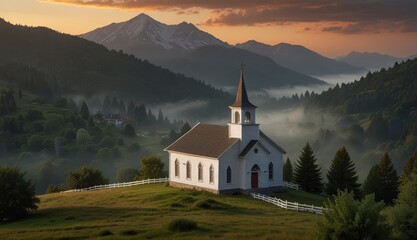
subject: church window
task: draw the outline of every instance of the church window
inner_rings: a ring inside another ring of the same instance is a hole
[[[179,162],[177,158],[175,161],[175,176],[178,177],[179,177]]]
[[[227,179],[226,177],[227,183],[231,183],[231,176],[232,172],[230,166],[228,166],[227,171]]]
[[[191,164],[188,160],[186,166],[186,177],[187,179],[191,179]]]
[[[237,123],[235,124],[240,123],[240,115],[238,111],[235,111],[235,119],[234,123]]]
[[[250,123],[251,121],[251,116],[250,112],[245,112],[244,119],[245,123]]]
[[[269,180],[273,180],[273,164],[272,161],[269,165],[268,170],[269,168],[268,174],[269,172]]]
[[[201,163],[199,163],[198,168],[198,179],[199,181],[203,181],[203,167]]]
[[[212,165],[211,164],[209,171],[209,179],[210,183],[213,183],[214,181],[214,169]]]
[[[254,151],[256,153],[258,153],[258,148],[255,148]]]

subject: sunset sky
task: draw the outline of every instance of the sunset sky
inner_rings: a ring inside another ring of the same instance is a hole
[[[123,22],[141,13],[146,13],[158,21],[169,24],[176,24],[184,21],[189,22],[223,40],[233,44],[253,39],[270,44],[284,42],[303,45],[328,57],[334,57],[345,54],[351,51],[361,51],[378,52],[401,57],[417,54],[417,0],[268,0],[147,0],[1,0],[0,5],[0,17],[12,23],[33,26],[46,26],[55,30],[71,34],[81,34],[114,22]]]

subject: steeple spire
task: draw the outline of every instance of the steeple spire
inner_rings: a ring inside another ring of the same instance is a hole
[[[244,80],[243,71],[244,64],[242,63],[240,66],[241,70],[240,79],[238,87],[235,102],[229,107],[238,107],[243,108],[241,107],[250,108],[256,108],[256,106],[254,105],[249,101],[246,89]]]

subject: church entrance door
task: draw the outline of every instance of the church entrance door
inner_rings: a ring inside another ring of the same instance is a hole
[[[252,172],[251,175],[251,188],[258,188],[258,172]]]

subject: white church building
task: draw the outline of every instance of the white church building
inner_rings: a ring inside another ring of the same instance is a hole
[[[230,122],[225,125],[216,125],[199,123],[164,150],[169,153],[169,182],[171,186],[209,191],[217,194],[241,192],[264,191],[281,191],[283,184],[283,155],[287,152],[273,141],[259,129],[259,125],[256,121],[256,106],[249,101],[245,86],[242,70],[235,102],[230,107],[231,111]]]

